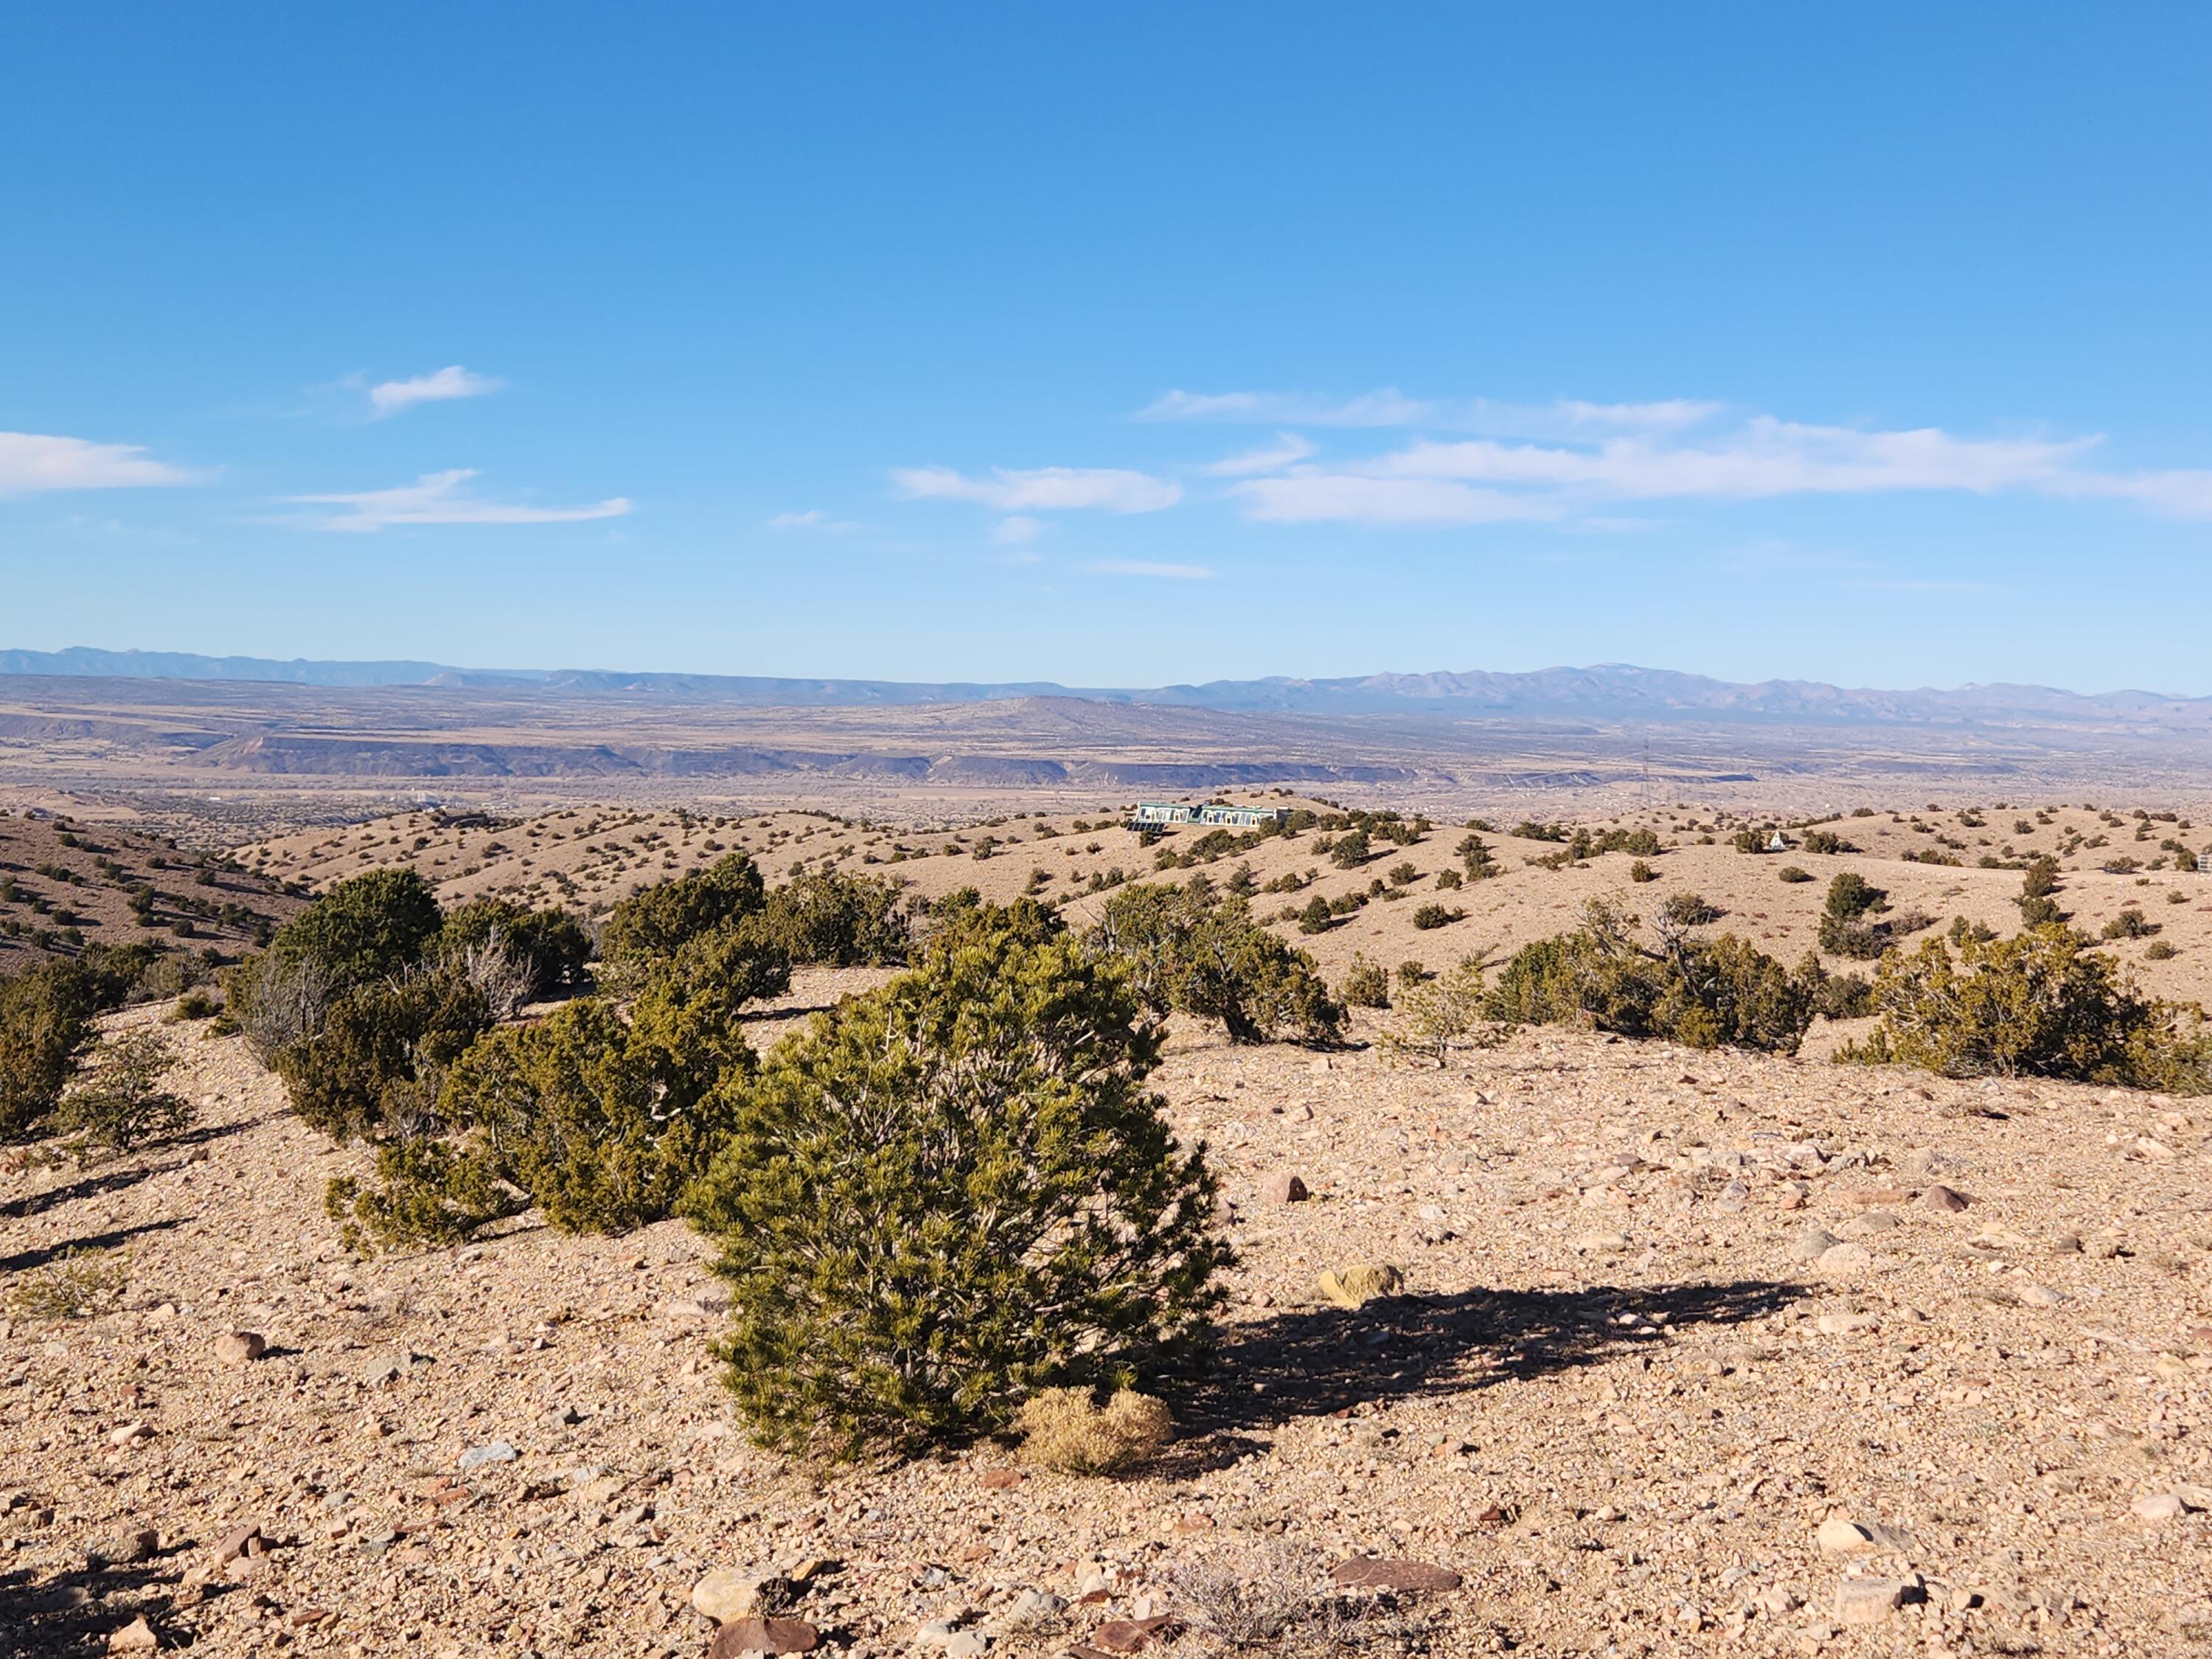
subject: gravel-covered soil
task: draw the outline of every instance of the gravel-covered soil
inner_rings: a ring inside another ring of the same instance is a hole
[[[1310,1612],[1279,1651],[2185,1654],[2212,1640],[2212,1121],[2201,1103],[2045,1084],[1984,1084],[1536,1033],[1441,1072],[1178,1032],[1159,1081],[1182,1127],[1215,1147],[1243,1256],[1215,1380],[1173,1401],[1182,1434],[1163,1462],[1120,1480],[1041,1474],[994,1444],[892,1468],[811,1473],[747,1445],[706,1352],[720,1302],[696,1239],[678,1223],[622,1239],[568,1239],[527,1222],[477,1247],[361,1261],[338,1246],[322,1186],[360,1161],[300,1125],[235,1039],[167,1024],[203,1121],[186,1141],[104,1165],[0,1175],[0,1266],[16,1296],[77,1246],[129,1264],[112,1311],[0,1325],[0,1652],[104,1651],[115,1633],[216,1654],[701,1654],[715,1630],[690,1599],[709,1571],[769,1565],[804,1574],[787,1611],[836,1653],[1051,1653],[1131,1642],[1130,1620],[1218,1617],[1221,1576],[1284,1581]],[[1327,1570],[1364,1553],[1450,1569],[1458,1589],[1337,1594]],[[1348,1310],[1322,1300],[1318,1273],[1386,1263],[1403,1271],[1403,1292]],[[1171,1656],[1212,1650],[1170,1621],[1146,1650]],[[818,1004],[866,976],[814,976],[793,1001]],[[267,1345],[247,1359],[221,1338],[244,1330]],[[1310,1196],[1271,1200],[1294,1174]]]

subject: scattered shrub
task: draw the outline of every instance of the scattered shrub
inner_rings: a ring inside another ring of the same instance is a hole
[[[1342,870],[1356,868],[1368,861],[1371,855],[1370,840],[1365,831],[1355,829],[1336,837],[1328,853],[1331,861]]]
[[[2172,959],[2179,954],[2176,947],[2166,940],[2159,939],[2153,942],[2144,951],[2145,960],[2161,961]]]
[[[446,961],[483,963],[495,955],[502,955],[515,964],[524,1001],[538,1000],[580,985],[592,952],[592,941],[580,923],[566,911],[550,908],[529,912],[507,900],[486,897],[459,907],[445,916],[438,938],[438,952]],[[485,972],[480,966],[473,975],[482,981]]]
[[[103,1043],[93,1054],[78,1079],[63,1097],[52,1120],[53,1131],[70,1139],[74,1152],[121,1153],[180,1131],[190,1126],[196,1114],[190,1103],[164,1086],[164,1080],[176,1064],[175,1057],[159,1038],[141,1032]]]
[[[1157,1017],[1176,1010],[1201,1019],[1220,1019],[1233,1042],[1252,1044],[1286,1033],[1298,1041],[1322,1042],[1334,1038],[1341,1024],[1342,1009],[1330,996],[1312,959],[1258,925],[1243,899],[1215,897],[1208,890],[1139,884],[1120,890],[1104,906],[1085,940],[1093,951],[1119,960],[1127,969],[1132,988]]]
[[[429,885],[412,869],[392,868],[368,872],[340,882],[276,932],[269,952],[281,962],[313,963],[331,994],[340,994],[360,985],[407,970],[419,963],[443,922]]]
[[[1389,978],[1382,966],[1356,954],[1346,973],[1343,986],[1343,1000],[1348,1006],[1382,1009],[1389,1006]]]
[[[602,958],[619,978],[626,971],[641,971],[654,961],[672,958],[690,939],[743,921],[766,909],[767,899],[763,881],[754,862],[743,853],[731,853],[707,868],[640,890],[613,906],[602,929],[599,942]]]
[[[117,1307],[131,1280],[128,1252],[76,1247],[65,1249],[58,1258],[44,1267],[20,1274],[9,1289],[5,1304],[12,1317],[40,1322],[93,1316]]]
[[[1601,902],[1587,904],[1582,929],[1526,945],[1508,962],[1484,998],[1484,1014],[1500,1024],[1565,1023],[1636,1037],[1659,1036],[1696,1048],[1729,1046],[1795,1053],[1812,1016],[1812,986],[1734,934],[1707,941],[1691,939],[1679,921],[1664,915],[1657,919],[1656,948],[1642,945],[1636,925]]]
[[[2028,930],[2006,941],[1968,941],[1955,956],[1943,940],[1929,939],[1915,953],[1893,953],[1881,963],[1872,992],[1881,1022],[1866,1042],[1841,1052],[1838,1058],[1865,1063],[1905,1063],[1951,1076],[2033,1075],[2191,1094],[2207,1091],[2212,1044],[2203,1033],[2201,1011],[2142,998],[2112,958],[2090,950],[2081,937],[2055,923]]]
[[[1212,1280],[1231,1255],[1210,1229],[1217,1188],[1202,1152],[1178,1149],[1159,1099],[1141,1086],[1158,1060],[1159,1039],[1119,961],[988,909],[922,945],[915,969],[818,1018],[731,1085],[732,1134],[689,1206],[720,1252],[714,1266],[733,1293],[726,1378],[759,1440],[798,1451],[842,1455],[905,1449],[1004,1426],[1040,1387],[1122,1387],[1202,1352],[1222,1292]]]
[[[1628,872],[1631,882],[1640,884],[1656,882],[1659,878],[1659,872],[1647,861],[1639,858],[1632,862]]]
[[[1867,919],[1889,909],[1886,891],[1873,886],[1855,871],[1836,874],[1830,882],[1817,933],[1818,946],[1826,952],[1861,959],[1878,958],[1890,944],[1890,929]]]
[[[2160,932],[2161,924],[2151,921],[2140,908],[2124,908],[2100,927],[2099,937],[2106,941],[2148,938]]]
[[[1463,919],[1467,914],[1464,910],[1447,908],[1440,904],[1431,903],[1420,906],[1413,913],[1412,922],[1416,929],[1428,931],[1440,928]]]
[[[1480,962],[1469,958],[1417,985],[1407,988],[1401,998],[1401,1016],[1384,1034],[1383,1043],[1389,1050],[1434,1061],[1440,1067],[1448,1065],[1452,1048],[1462,1046],[1492,1048],[1504,1036],[1504,1029],[1488,1014]]]
[[[1479,881],[1498,873],[1498,867],[1494,855],[1480,834],[1471,831],[1455,846],[1455,854],[1462,860],[1468,881]]]
[[[33,1140],[45,1133],[81,1053],[94,1039],[93,1018],[101,1007],[98,987],[81,968],[70,962],[48,962],[0,981],[0,1145]]]
[[[830,872],[799,876],[768,896],[763,923],[766,937],[778,944],[792,963],[836,967],[899,964],[906,960],[911,928],[900,883]]]
[[[492,1023],[491,1012],[482,994],[457,969],[418,969],[361,987],[326,1007],[319,1028],[280,1048],[274,1056],[274,1068],[286,1084],[295,1109],[310,1125],[338,1141],[412,1133],[416,1123],[430,1118],[442,1072]]]
[[[2033,929],[2063,922],[2069,918],[2051,896],[2057,890],[2060,868],[2057,857],[2046,854],[2032,860],[2024,874],[2021,893],[2017,902],[2021,914],[2023,929]]]
[[[1463,878],[1458,870],[1448,867],[1438,872],[1435,879],[1435,884],[1440,890],[1455,891],[1463,886]]]
[[[1812,882],[1816,878],[1808,872],[1799,866],[1790,865],[1784,866],[1777,872],[1778,879],[1786,884],[1801,884]]]
[[[1157,1455],[1172,1440],[1173,1421],[1166,1406],[1158,1399],[1126,1389],[1116,1390],[1103,1407],[1096,1404],[1090,1391],[1080,1388],[1048,1388],[1025,1401],[1014,1422],[1022,1437],[1021,1452],[1026,1461],[1060,1473],[1084,1475],[1111,1474]]]

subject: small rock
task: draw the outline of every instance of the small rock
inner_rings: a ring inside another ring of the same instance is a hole
[[[1822,1273],[1831,1274],[1847,1274],[1863,1271],[1872,1265],[1873,1255],[1863,1245],[1855,1243],[1839,1243],[1824,1250],[1815,1260],[1814,1264]]]
[[[819,1633],[815,1626],[802,1620],[754,1615],[742,1618],[720,1625],[708,1650],[708,1659],[736,1659],[736,1656],[751,1654],[776,1655],[810,1652],[819,1644]]]
[[[1156,1637],[1165,1638],[1176,1624],[1170,1615],[1160,1614],[1134,1619],[1110,1621],[1099,1626],[1092,1635],[1092,1643],[1099,1649],[1111,1654],[1134,1654],[1150,1646]]]
[[[111,1431],[107,1438],[111,1447],[120,1449],[127,1448],[151,1437],[153,1431],[143,1421],[135,1421],[122,1425]]]
[[[1835,1614],[1839,1622],[1847,1626],[1866,1626],[1883,1623],[1903,1605],[1907,1587],[1903,1581],[1886,1578],[1846,1578],[1838,1583],[1835,1601]]]
[[[404,1359],[392,1356],[383,1356],[371,1361],[360,1375],[364,1386],[373,1389],[385,1387],[397,1382],[406,1373],[406,1364]]]
[[[1817,1224],[1808,1224],[1793,1239],[1789,1250],[1790,1256],[1794,1261],[1808,1262],[1818,1260],[1823,1253],[1843,1241]]]
[[[1885,1209],[1875,1208],[1868,1210],[1839,1228],[1840,1235],[1844,1239],[1861,1240],[1876,1237],[1894,1230],[1901,1224],[1893,1212]]]
[[[1971,1200],[1946,1185],[1937,1184],[1929,1187],[1923,1194],[1920,1201],[1923,1208],[1940,1213],[1960,1213],[1970,1207]]]
[[[1371,1299],[1396,1294],[1403,1286],[1403,1275],[1398,1268],[1386,1264],[1352,1264],[1336,1270],[1323,1271],[1317,1278],[1318,1287],[1328,1300],[1341,1307],[1355,1310]]]
[[[1817,1330],[1823,1335],[1844,1335],[1875,1328],[1881,1323],[1877,1316],[1863,1313],[1835,1313],[1820,1316],[1815,1322]]]
[[[2139,1518],[2154,1522],[2161,1522],[2179,1518],[2185,1513],[2188,1507],[2179,1494],[2171,1492],[2141,1495],[2130,1504],[2130,1512]]]
[[[979,1659],[989,1648],[992,1638],[980,1630],[963,1629],[953,1632],[944,1644],[944,1651],[949,1659]]]
[[[2018,1291],[2018,1298],[2023,1305],[2036,1308],[2049,1308],[2057,1306],[2068,1299],[2064,1294],[2052,1287],[2039,1283],[2031,1283]]]
[[[249,1551],[262,1544],[262,1533],[257,1525],[248,1524],[234,1528],[219,1540],[215,1548],[215,1561],[221,1565],[247,1554]]]
[[[106,1650],[112,1654],[157,1651],[161,1645],[159,1638],[144,1616],[141,1615],[109,1635]]]
[[[1630,1241],[1626,1235],[1619,1232],[1601,1232],[1581,1236],[1574,1241],[1574,1248],[1580,1253],[1615,1254],[1629,1249]]]
[[[1875,1548],[1873,1535],[1869,1529],[1842,1516],[1830,1516],[1820,1523],[1816,1532],[1816,1546],[1821,1553],[1826,1554],[1852,1554]]]
[[[213,1351],[217,1360],[227,1366],[242,1366],[263,1357],[268,1348],[264,1338],[258,1333],[243,1330],[234,1330],[217,1336],[213,1343]]]
[[[984,1489],[997,1491],[1010,1490],[1021,1485],[1022,1476],[1018,1471],[1009,1468],[991,1468],[981,1473],[979,1483]]]
[[[516,1460],[518,1454],[511,1444],[503,1441],[494,1441],[469,1448],[461,1454],[459,1462],[459,1468],[466,1470],[496,1463],[510,1462]]]
[[[1331,1577],[1339,1587],[1379,1589],[1397,1591],[1448,1591],[1458,1589],[1462,1583],[1462,1575],[1441,1565],[1412,1559],[1354,1556],[1332,1569]]]
[[[1267,1177],[1261,1188],[1261,1198],[1271,1203],[1284,1204],[1304,1201],[1310,1196],[1305,1182],[1296,1173],[1279,1172]]]
[[[933,1651],[942,1651],[957,1632],[957,1626],[951,1620],[939,1620],[926,1622],[916,1630],[911,1643],[915,1647]]]
[[[739,1569],[720,1569],[708,1573],[696,1583],[690,1596],[696,1611],[721,1625],[754,1613],[777,1611],[789,1605],[796,1592],[791,1578],[762,1567]]]

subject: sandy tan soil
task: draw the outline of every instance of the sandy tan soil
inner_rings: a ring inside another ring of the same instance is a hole
[[[1465,1581],[1367,1621],[1372,1651],[2177,1655],[2212,1639],[2212,1121],[2202,1103],[2063,1086],[1980,1084],[1537,1033],[1443,1073],[1179,1033],[1160,1080],[1183,1133],[1215,1146],[1243,1255],[1217,1379],[1175,1401],[1182,1436],[1162,1463],[1120,1481],[1024,1474],[995,1445],[898,1468],[814,1475],[746,1446],[704,1352],[719,1298],[680,1224],[619,1240],[566,1239],[531,1225],[465,1250],[356,1261],[337,1246],[319,1194],[358,1159],[301,1127],[234,1040],[169,1025],[204,1122],[191,1141],[100,1167],[4,1176],[4,1264],[12,1287],[80,1246],[129,1261],[119,1308],[88,1319],[15,1318],[0,1338],[0,1650],[94,1652],[143,1613],[162,1641],[213,1653],[649,1655],[702,1652],[711,1628],[687,1598],[710,1568],[823,1560],[793,1610],[840,1653],[904,1654],[924,1621],[954,1618],[1001,1654],[1060,1653],[1116,1618],[1204,1611],[1193,1568],[1282,1569],[1320,1598],[1327,1566],[1365,1552],[1448,1566]],[[1358,1262],[1401,1267],[1406,1293],[1350,1312],[1319,1303],[1316,1273]],[[1024,1590],[1072,1603],[1019,1631],[1006,1623]],[[215,1343],[234,1328],[265,1336],[264,1357],[228,1364]],[[222,1566],[219,1541],[254,1527],[265,1551]],[[1262,1183],[1296,1172],[1310,1200],[1268,1203]],[[794,1006],[860,981],[803,979]],[[1938,1185],[1967,1199],[1958,1213],[1929,1207]],[[1195,1633],[1152,1652],[1206,1652]]]

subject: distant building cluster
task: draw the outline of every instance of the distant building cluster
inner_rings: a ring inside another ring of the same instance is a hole
[[[1129,822],[1132,828],[1202,825],[1253,830],[1284,822],[1289,816],[1287,808],[1212,804],[1200,805],[1181,803],[1142,803],[1136,807]]]

